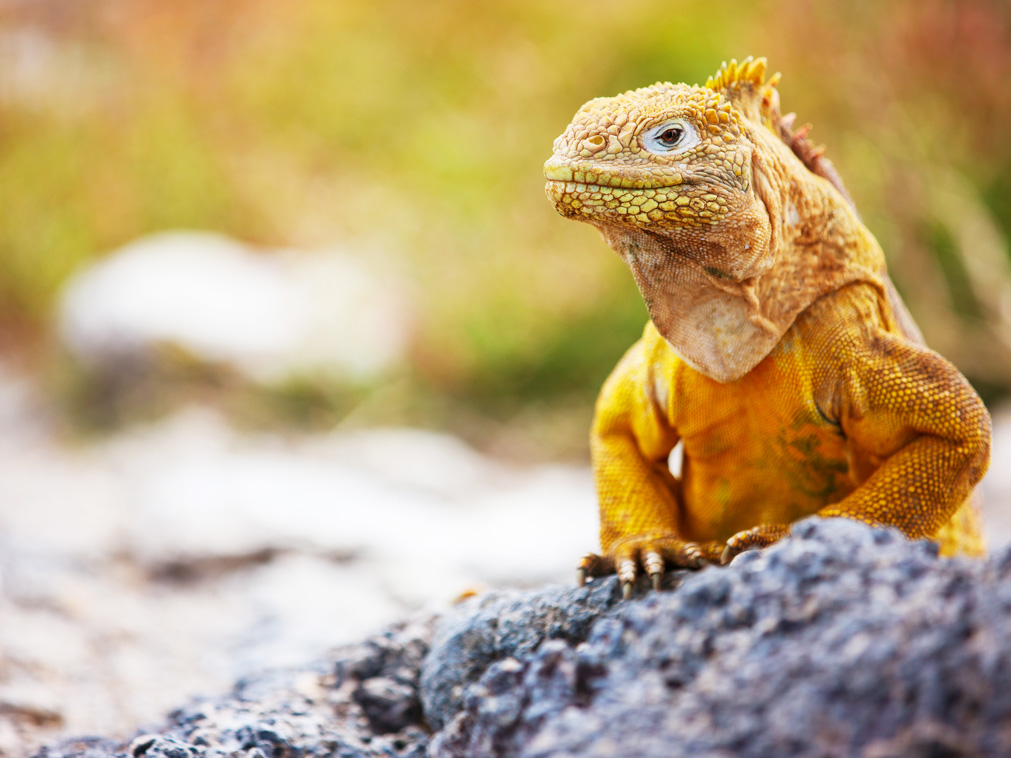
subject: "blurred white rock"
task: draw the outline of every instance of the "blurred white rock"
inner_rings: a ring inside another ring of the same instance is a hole
[[[980,487],[983,509],[985,533],[991,550],[1011,543],[1011,406],[1005,405],[992,409],[993,433],[990,467]]]
[[[382,581],[385,593],[413,607],[448,598],[472,586],[505,583],[530,585],[551,581],[569,581],[575,559],[596,544],[596,509],[591,477],[586,467],[549,464],[517,469],[483,456],[449,435],[410,429],[376,429],[285,439],[267,434],[240,435],[214,414],[191,408],[155,426],[123,434],[106,448],[130,493],[126,549],[141,564],[155,571],[164,566],[230,561],[271,551],[352,557]]]
[[[341,252],[258,251],[218,234],[180,231],[159,233],[130,243],[72,277],[64,289],[59,308],[59,329],[63,343],[77,359],[89,367],[144,364],[160,347],[171,346],[209,364],[230,366],[256,382],[273,383],[292,377],[321,377],[363,382],[393,367],[402,359],[408,341],[409,311],[405,290],[389,272],[376,273],[364,260]]]
[[[233,428],[220,412],[192,405],[149,425],[136,424],[92,445],[68,445],[43,425],[35,429],[29,393],[0,372],[0,418],[13,421],[0,432],[0,608],[0,709],[47,714],[46,735],[122,731],[153,719],[192,695],[224,689],[239,677],[266,666],[295,664],[316,658],[326,647],[351,641],[418,608],[446,607],[462,591],[503,584],[524,585],[573,581],[572,563],[596,542],[596,511],[590,473],[586,466],[512,466],[479,453],[451,436],[416,429],[338,430],[328,434],[249,433]],[[23,718],[17,735],[0,738],[0,746],[24,742],[12,755],[27,755],[43,736]]]

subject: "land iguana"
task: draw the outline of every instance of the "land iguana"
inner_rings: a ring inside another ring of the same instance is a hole
[[[974,489],[989,465],[990,417],[976,392],[950,363],[927,348],[887,275],[882,249],[860,220],[833,166],[780,109],[776,75],[765,81],[766,60],[727,63],[703,86],[663,83],[586,103],[560,138],[544,168],[547,194],[561,215],[593,225],[631,270],[651,317],[640,340],[626,353],[606,382],[597,402],[591,437],[591,451],[600,504],[602,554],[587,554],[578,565],[579,580],[616,572],[627,596],[638,572],[643,569],[658,589],[664,569],[727,561],[743,550],[769,545],[788,534],[792,522],[816,514],[896,527],[912,539],[936,539],[942,554],[982,555],[985,549]],[[683,446],[680,476],[673,475],[667,459],[679,441]]]

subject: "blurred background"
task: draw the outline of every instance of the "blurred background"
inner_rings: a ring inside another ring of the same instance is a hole
[[[210,230],[240,241],[266,257],[276,248],[339,249],[357,257],[399,303],[404,338],[376,373],[297,371],[273,379],[259,409],[221,396],[251,422],[332,424],[357,409],[368,422],[421,424],[459,431],[475,444],[522,457],[584,456],[589,407],[602,379],[642,326],[645,314],[627,272],[590,228],[561,222],[543,196],[540,166],[576,108],[588,99],[661,80],[700,82],[730,56],[763,55],[783,74],[782,103],[823,142],[892,263],[893,276],[932,345],[953,360],[991,401],[1011,387],[1007,247],[1011,216],[1011,95],[1011,9],[999,0],[874,3],[759,2],[715,8],[688,3],[391,2],[145,0],[9,0],[0,5],[0,182],[4,222],[0,227],[0,329],[6,354],[37,371],[70,420],[99,428],[163,403],[159,397],[95,396],[76,365],[60,362],[60,292],[72,275],[140,237],[165,230]],[[180,374],[154,394],[208,387],[214,377]]]
[[[1011,387],[1011,88],[1011,7],[1003,0],[699,3],[641,0],[623,2],[260,0],[2,0],[0,8],[0,575],[0,644],[0,755],[20,755],[45,734],[128,728],[201,689],[221,687],[250,666],[284,661],[472,585],[567,580],[572,559],[595,543],[595,515],[585,436],[600,383],[645,324],[645,310],[626,269],[590,228],[559,218],[543,196],[541,164],[581,103],[658,80],[703,82],[726,58],[763,55],[781,73],[782,107],[812,125],[886,253],[894,279],[930,344],[960,367],[996,413]],[[546,561],[529,570],[515,564],[540,550]],[[311,588],[296,608],[292,586]],[[532,530],[557,538],[528,544]]]

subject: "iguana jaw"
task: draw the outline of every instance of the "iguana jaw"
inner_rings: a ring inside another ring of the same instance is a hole
[[[725,195],[695,190],[702,181],[683,170],[671,176],[663,176],[661,181],[646,186],[642,179],[620,174],[595,174],[591,168],[585,168],[552,158],[545,166],[544,172],[547,180],[544,191],[559,213],[565,217],[594,223],[606,218],[616,223],[686,226],[700,226],[715,221],[716,216],[727,212]],[[568,181],[559,177],[572,176]]]

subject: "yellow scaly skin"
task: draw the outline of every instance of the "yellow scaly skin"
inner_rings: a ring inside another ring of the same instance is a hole
[[[627,595],[638,571],[644,569],[657,588],[664,569],[729,559],[745,549],[769,545],[789,533],[790,524],[809,515],[840,516],[898,528],[909,537],[937,539],[943,555],[985,553],[973,490],[989,462],[990,418],[976,393],[952,365],[926,347],[888,280],[880,247],[857,217],[832,169],[778,111],[777,76],[765,82],[765,60],[727,63],[704,87],[662,84],[587,103],[556,142],[554,154],[545,165],[546,192],[561,215],[593,224],[631,268],[651,315],[642,338],[629,350],[607,381],[599,398],[590,441],[600,502],[602,552],[580,561],[579,580],[616,571]],[[671,475],[667,458],[678,441],[684,445],[681,477]]]

